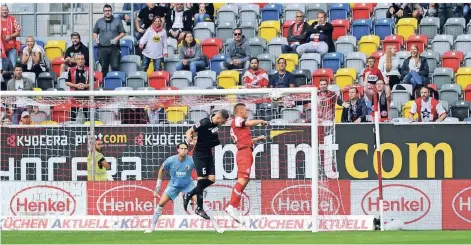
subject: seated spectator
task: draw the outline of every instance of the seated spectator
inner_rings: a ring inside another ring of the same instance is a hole
[[[335,107],[338,99],[336,93],[328,90],[328,82],[326,78],[321,78],[319,82],[319,86],[318,97],[321,102],[318,107],[318,118],[322,120],[326,120],[331,121],[335,119]]]
[[[76,63],[75,57],[77,54],[81,54],[84,56],[85,62],[85,66],[89,67],[89,49],[81,42],[81,38],[79,33],[75,32],[71,34],[72,47],[71,45],[66,51],[64,57],[64,64],[61,65],[61,73],[66,72],[69,68],[70,67],[75,67],[77,62]]]
[[[166,117],[165,108],[157,107],[153,108],[149,108],[147,111],[147,115],[149,119],[149,123],[152,124],[162,124],[166,122]]]
[[[1,115],[0,116],[1,122],[0,122],[2,126],[7,126],[12,124],[12,119],[13,111],[9,106],[5,106],[2,104],[0,104]]]
[[[420,24],[420,21],[422,17],[424,12],[422,7],[420,4],[408,3],[393,3],[395,4],[390,4],[390,7],[386,14],[386,18],[393,18],[397,24],[399,19],[404,18],[417,18]]]
[[[386,52],[380,59],[378,65],[378,69],[381,71],[383,78],[388,77],[390,82],[390,86],[393,87],[395,85],[400,83],[400,74],[399,69],[400,65],[399,62],[399,58],[396,54],[396,47],[394,46],[388,46],[386,50]]]
[[[202,49],[200,45],[195,41],[191,32],[189,32],[184,34],[184,39],[181,46],[179,48],[179,59],[183,62],[176,65],[176,71],[185,70],[191,70],[193,79],[196,76],[197,72],[205,68],[206,66],[202,53]]]
[[[131,7],[133,4],[133,11],[134,18],[137,18],[138,13],[139,15],[140,10],[146,7],[146,4],[144,3],[124,3],[122,9],[123,12],[127,12],[131,11]],[[131,23],[131,17],[130,15],[126,13],[127,14],[117,14],[113,17],[126,21],[124,22],[129,26]]]
[[[411,56],[405,59],[402,65],[401,72],[404,83],[411,84],[413,85],[414,89],[420,86],[424,86],[427,81],[429,73],[429,67],[426,58],[420,56],[417,45],[413,44],[410,50]]]
[[[309,28],[309,24],[304,20],[304,13],[300,11],[296,11],[296,21],[289,27],[288,32],[287,40],[289,44],[290,45],[282,45],[281,49],[283,54],[284,53],[291,53],[296,52],[297,47],[300,45],[305,43],[307,30]]]
[[[12,65],[16,65],[17,59],[16,41],[16,37],[20,36],[21,28],[18,22],[15,17],[9,14],[9,9],[7,5],[1,5],[1,20],[0,24],[1,28],[0,32],[1,40],[3,47],[5,53],[12,63]]]
[[[249,65],[250,58],[250,48],[248,39],[243,36],[241,28],[235,28],[233,32],[234,38],[234,42],[229,43],[226,54],[227,58],[225,62],[221,62],[221,66],[222,70],[243,69],[248,69]]]
[[[418,116],[418,122],[440,122],[444,120],[447,115],[445,110],[442,105],[439,101],[435,99],[430,97],[430,93],[428,87],[422,87],[420,91],[421,97],[415,100],[411,107],[408,118],[410,122],[414,122],[414,117],[417,112]]]
[[[44,49],[39,45],[37,45],[33,37],[29,36],[26,40],[26,45],[23,50],[22,58],[21,59],[21,63],[24,67],[24,71],[29,72],[34,72],[37,78],[41,72],[46,72],[47,68],[44,59],[46,56]]]
[[[279,58],[277,62],[278,70],[278,72],[270,77],[269,80],[270,88],[284,88],[295,87],[296,84],[294,75],[288,71],[286,69],[286,60],[283,58]]]
[[[6,87],[6,82],[8,81],[12,78],[13,72],[13,66],[11,61],[6,57],[2,57],[1,59],[0,57],[0,76],[1,90],[3,91],[7,90]]]
[[[160,71],[162,67],[161,67],[164,57],[168,57],[168,52],[167,35],[165,30],[163,29],[162,20],[159,16],[154,17],[153,23],[150,28],[148,28],[144,35],[139,42],[139,48],[143,49],[142,54],[142,71],[147,72],[151,58],[153,61],[154,67],[154,71]]]
[[[344,122],[352,122],[356,123],[365,122],[367,121],[367,108],[365,102],[363,98],[359,98],[358,88],[352,87],[354,88],[350,88],[349,93],[349,101],[343,103],[342,106],[343,108],[341,121]]]
[[[193,7],[189,10],[193,13],[194,19],[194,25],[196,26],[197,23],[207,21],[208,18],[210,22],[214,20],[214,5],[211,3],[195,3],[191,5]]]
[[[246,88],[264,88],[268,87],[269,82],[269,78],[267,72],[259,67],[259,62],[258,58],[253,57],[250,61],[250,69],[247,70],[243,76],[243,81]]]
[[[89,89],[89,67],[85,66],[85,60],[83,54],[77,54],[75,57],[76,62],[76,66],[69,69],[68,76],[66,80],[66,85],[70,87],[70,90],[84,91]],[[78,112],[83,107],[77,106],[71,108],[71,121],[75,121],[77,117]],[[84,119],[88,121],[89,115],[88,117],[89,108],[83,108],[82,110],[84,114]]]
[[[21,115],[21,119],[20,120],[19,125],[34,125],[33,121],[31,119],[30,113],[27,111],[23,111]]]
[[[168,31],[168,36],[172,38],[177,39],[179,43],[183,40],[184,32],[192,32],[193,26],[192,14],[191,11],[184,11],[184,3],[177,3],[174,8],[169,11],[165,17],[166,30]]]
[[[136,39],[139,41],[146,31],[152,24],[154,20],[155,17],[159,17],[164,18],[166,13],[169,9],[159,6],[155,6],[155,4],[153,3],[147,3],[145,8],[141,9],[139,13],[137,18],[135,20],[135,26],[136,30],[135,35]]]
[[[376,83],[376,92],[373,91],[372,98],[372,111],[377,111],[379,106],[380,117],[380,121],[384,122],[385,121],[389,120],[389,105],[391,101],[392,97],[391,89],[389,83],[389,82],[387,77],[384,81],[379,79]],[[364,93],[370,93],[371,90],[368,90]],[[372,116],[373,116],[374,119],[374,113]]]
[[[322,55],[326,54],[328,52],[335,52],[335,46],[333,40],[332,41],[333,28],[332,24],[326,22],[326,16],[325,12],[320,11],[317,15],[318,19],[311,26],[307,31],[306,36],[305,44],[303,44],[297,47],[296,52],[301,56],[305,53],[318,53]]]
[[[8,81],[7,86],[7,90],[10,91],[15,91],[19,90],[28,91],[32,91],[34,86],[34,82],[27,78],[22,77],[23,68],[21,65],[17,65],[14,70],[13,77]]]
[[[375,58],[371,56],[367,58],[367,67],[363,72],[363,81],[364,85],[368,84],[376,84],[376,81],[380,80],[384,80],[383,76],[380,70],[379,69],[374,67],[375,63]]]

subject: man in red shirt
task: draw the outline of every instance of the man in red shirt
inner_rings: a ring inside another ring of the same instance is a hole
[[[236,154],[236,162],[238,170],[237,175],[238,180],[233,188],[231,196],[230,203],[225,210],[235,221],[240,222],[235,210],[239,207],[241,196],[249,181],[251,169],[253,162],[253,144],[265,140],[266,137],[263,135],[252,139],[250,127],[255,126],[260,124],[265,126],[269,125],[267,121],[261,120],[248,120],[248,111],[246,105],[241,103],[237,103],[234,108],[234,115],[235,117],[231,124],[231,128],[230,132],[232,140],[235,142],[238,150]]]
[[[372,85],[376,84],[376,81],[380,80],[384,80],[383,76],[380,70],[379,69],[374,67],[375,62],[375,58],[371,56],[370,56],[367,61],[367,67],[368,68],[364,69],[363,74],[364,85],[368,84],[366,83],[374,84]]]
[[[13,66],[15,66],[17,57],[16,42],[16,37],[20,36],[21,29],[19,24],[14,16],[9,15],[9,10],[7,5],[1,5],[1,24],[0,22],[1,29],[0,31],[1,35],[1,41],[5,50],[6,54],[12,63]]]
[[[259,62],[258,58],[251,58],[250,63],[250,69],[246,71],[243,77],[244,84],[246,88],[263,88],[268,87],[269,82],[269,78],[267,72],[259,67]]]
[[[439,101],[435,99],[430,97],[430,93],[428,87],[422,87],[420,91],[421,97],[415,100],[410,109],[408,118],[410,122],[414,122],[414,117],[417,112],[418,116],[418,122],[440,122],[444,120],[447,115],[445,110],[442,105]]]

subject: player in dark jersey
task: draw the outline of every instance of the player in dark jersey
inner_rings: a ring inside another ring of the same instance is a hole
[[[197,207],[195,211],[196,214],[206,219],[210,219],[210,218],[203,209],[203,195],[204,189],[215,183],[215,167],[214,158],[212,152],[212,148],[220,144],[218,134],[219,126],[225,124],[229,117],[229,112],[223,109],[214,114],[213,114],[206,118],[203,118],[186,132],[187,143],[193,142],[194,133],[197,133],[198,139],[195,146],[193,154],[193,159],[195,164],[195,168],[198,176],[198,181],[196,187],[190,192],[183,196],[184,202],[183,201],[185,212],[191,199],[194,195],[197,195]]]

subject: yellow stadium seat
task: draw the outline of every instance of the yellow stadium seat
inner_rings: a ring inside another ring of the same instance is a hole
[[[318,20],[314,19],[313,20],[309,20],[307,23],[311,26],[312,26],[312,24],[316,21]]]
[[[95,121],[95,125],[104,125],[104,122],[100,121]],[[90,121],[86,121],[85,123],[84,121],[84,125],[90,125]]]
[[[225,89],[233,88],[239,84],[239,72],[235,70],[227,70],[225,71],[221,71],[220,75],[218,77],[218,86],[222,87]]]
[[[471,67],[462,67],[460,68],[459,68],[456,74],[456,83],[460,85],[462,88],[462,90],[465,90],[467,85],[471,84]]]
[[[336,123],[341,123],[342,114],[343,110],[343,107],[337,104],[336,103],[335,110],[335,119]]]
[[[411,35],[415,35],[416,30],[418,25],[418,20],[415,18],[401,18],[396,25],[396,34],[404,37],[404,40],[407,40]]]
[[[290,72],[291,72],[295,69],[298,64],[299,58],[298,54],[291,53],[287,53],[285,54],[281,54],[278,59],[280,58],[284,58],[285,59],[287,64],[286,66],[286,70]]]
[[[359,52],[361,52],[365,53],[367,57],[371,56],[371,54],[377,51],[380,45],[380,37],[375,35],[370,35],[366,36],[362,36],[358,44],[359,48]]]
[[[44,48],[46,55],[51,62],[56,58],[59,57],[63,57],[66,50],[66,44],[65,40],[48,40]]]
[[[340,68],[342,69],[338,69],[334,77],[335,77],[336,85],[342,90],[347,86],[352,85],[356,79],[356,70],[353,68]]]
[[[176,124],[185,120],[186,116],[188,112],[188,107],[184,106],[172,106],[174,107],[169,107],[166,109],[167,121],[172,124]]]
[[[220,3],[213,3],[214,8],[215,12],[217,12],[219,8],[223,7],[221,6],[228,4],[226,3],[222,3],[218,2]]]
[[[351,2],[353,3],[349,3],[350,5],[350,9],[354,9],[353,8],[355,4],[356,3]]]
[[[268,43],[272,38],[276,38],[280,33],[280,29],[281,29],[279,21],[263,21],[260,26],[259,29],[259,35],[260,37],[265,39]]]
[[[147,70],[147,74],[149,78],[154,71],[154,66],[152,58],[149,65],[149,66]]]
[[[38,124],[41,125],[58,125],[60,124],[55,121],[49,120],[46,121],[43,121]]]
[[[409,117],[409,113],[413,103],[415,102],[412,100],[409,101],[408,100],[404,106],[403,105],[402,112],[403,118],[407,118]],[[418,119],[418,115],[417,112],[414,116],[414,119]]]

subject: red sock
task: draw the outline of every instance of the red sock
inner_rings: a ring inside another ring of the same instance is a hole
[[[237,182],[233,188],[231,196],[230,203],[234,208],[238,208],[240,203],[241,195],[245,188],[244,189],[243,185],[238,182]]]

